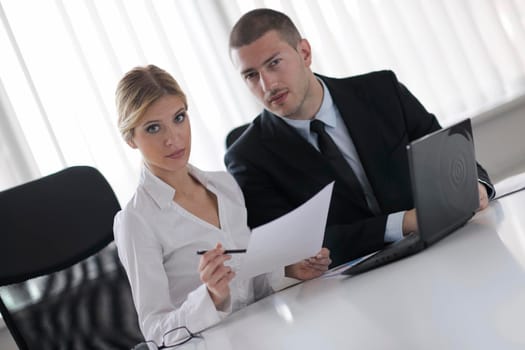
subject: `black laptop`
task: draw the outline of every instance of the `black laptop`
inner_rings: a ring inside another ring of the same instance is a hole
[[[466,119],[458,123],[432,133],[412,142],[407,148],[413,196],[416,210],[419,232],[411,234],[370,256],[347,268],[342,274],[351,275],[361,273],[418,252],[422,250],[448,235],[464,224],[473,216],[479,205],[478,181],[472,130],[470,119]]]

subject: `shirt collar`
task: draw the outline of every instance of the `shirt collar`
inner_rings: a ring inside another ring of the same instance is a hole
[[[336,108],[333,102],[333,100],[327,87],[324,82],[320,78],[319,80],[323,88],[323,99],[319,110],[316,114],[314,119],[321,120],[324,124],[336,128]],[[311,120],[299,120],[283,117],[279,117],[282,119],[289,125],[295,129],[307,139],[310,132],[310,124]]]
[[[314,118],[320,120],[327,125],[331,127],[336,127],[336,107],[334,104],[333,100],[327,87],[323,81],[319,79],[323,87],[323,100],[320,108],[318,112]]]
[[[154,201],[160,208],[165,208],[171,205],[176,192],[176,189],[166,183],[161,179],[154,175],[146,165],[143,165],[139,182]],[[188,165],[188,170],[191,175],[200,182],[203,186],[208,187],[209,179],[205,172],[189,164]]]

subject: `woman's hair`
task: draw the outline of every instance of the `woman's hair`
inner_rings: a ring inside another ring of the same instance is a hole
[[[164,70],[154,65],[142,66],[134,68],[125,74],[123,78],[118,83],[115,95],[118,118],[118,127],[121,134],[126,141],[130,141],[133,136],[134,129],[138,124],[148,107],[165,95],[174,95],[180,97],[187,109],[187,100],[186,96],[175,79],[168,73]]]
[[[258,39],[271,30],[277,31],[281,39],[285,40],[291,47],[295,48],[301,39],[301,36],[297,28],[288,16],[280,12],[269,9],[262,8],[250,11],[243,15],[236,23],[230,32],[229,43],[230,50],[239,48],[246,45],[250,44]]]

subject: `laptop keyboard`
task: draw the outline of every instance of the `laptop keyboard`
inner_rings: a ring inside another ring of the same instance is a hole
[[[413,254],[423,249],[424,245],[418,234],[410,234],[402,239],[391,244],[375,254],[344,271],[343,274],[348,275],[355,275],[387,264]]]

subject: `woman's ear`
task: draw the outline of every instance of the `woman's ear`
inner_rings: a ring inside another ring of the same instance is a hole
[[[137,147],[132,137],[131,139],[127,140],[127,143],[131,148],[136,149],[137,149]]]

